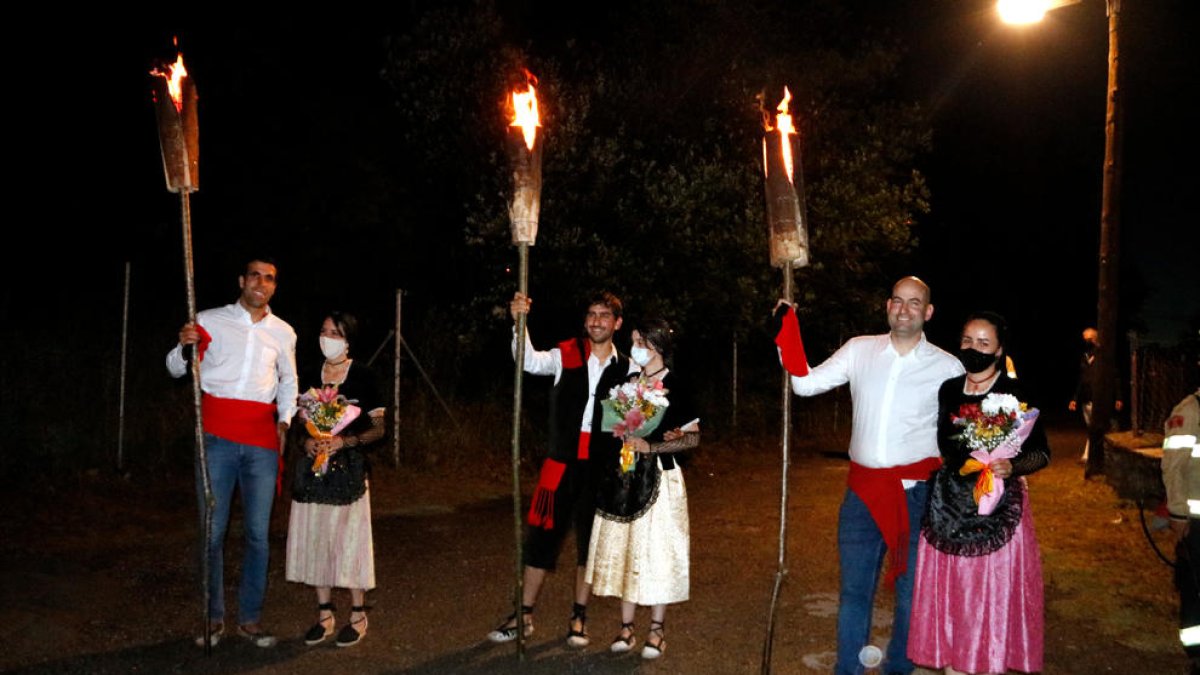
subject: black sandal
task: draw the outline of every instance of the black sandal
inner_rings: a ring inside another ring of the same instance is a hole
[[[634,622],[629,622],[621,624],[621,633],[613,641],[610,646],[610,651],[616,653],[625,653],[631,651],[637,640],[634,634]],[[629,635],[623,635],[627,631]]]
[[[647,660],[657,659],[665,650],[664,622],[660,621],[651,621],[649,634],[642,650],[641,657]],[[657,643],[651,643],[650,638],[654,636],[658,637]]]
[[[356,621],[352,621],[346,625],[339,631],[336,642],[336,647],[348,647],[357,644],[365,636],[366,628],[361,632],[354,627],[366,623],[367,619],[366,614],[367,610],[367,606],[352,606],[350,611],[364,614],[361,618]]]
[[[517,638],[517,622],[516,613],[509,615],[498,627],[490,632],[487,636],[488,640],[495,643],[505,643],[513,641]],[[528,621],[523,621],[525,638],[529,636],[534,632],[532,617],[534,610],[534,606],[522,605],[521,610],[522,618],[528,617]]]
[[[587,618],[586,616],[587,606],[576,602],[573,606],[572,614],[569,620],[569,630],[566,638],[568,646],[579,648],[586,647],[590,642],[586,628]],[[578,631],[573,626],[578,619],[580,627]]]
[[[318,611],[328,611],[331,613],[329,617],[324,619],[319,618],[318,622],[309,629],[304,636],[305,645],[311,646],[319,644],[334,634],[335,618],[333,614],[336,608],[332,602],[318,604]],[[328,626],[324,625],[328,622]]]

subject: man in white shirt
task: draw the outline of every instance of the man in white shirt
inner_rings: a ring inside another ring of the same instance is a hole
[[[240,489],[244,515],[245,547],[238,599],[238,634],[259,647],[272,647],[277,640],[259,625],[267,581],[269,520],[276,487],[283,438],[296,408],[297,386],[295,359],[296,335],[292,327],[271,313],[268,303],[275,292],[277,271],[273,261],[253,258],[238,279],[241,292],[236,303],[198,313],[196,324],[185,324],[179,332],[179,343],[167,356],[166,365],[172,377],[181,377],[189,370],[183,347],[190,344],[200,362],[204,440],[214,501],[212,538],[209,542],[211,644],[216,645],[224,631],[223,546],[235,486]],[[197,462],[197,490],[202,512],[205,508],[200,469]]]
[[[889,554],[887,580],[895,585],[896,597],[894,622],[885,665],[886,673],[910,673],[915,669],[906,652],[917,544],[926,497],[925,479],[941,465],[936,436],[939,387],[945,380],[965,372],[958,359],[926,341],[922,326],[934,315],[928,285],[913,276],[897,281],[885,305],[890,333],[851,339],[826,361],[799,378],[795,372],[791,379],[794,392],[801,396],[817,395],[849,382],[854,403],[848,486],[839,515],[840,598],[838,620],[838,657],[835,673],[862,673],[858,654],[869,642],[874,595],[885,551]],[[784,363],[792,362],[785,352]]]
[[[587,647],[586,608],[592,589],[585,579],[596,492],[590,461],[602,453],[619,453],[620,441],[599,429],[603,401],[612,387],[622,383],[635,368],[617,350],[611,339],[622,323],[622,303],[614,294],[603,292],[590,298],[584,324],[586,338],[571,338],[546,351],[535,351],[527,333],[523,367],[526,373],[555,377],[550,403],[549,445],[529,512],[524,554],[522,617],[511,616],[487,635],[492,642],[506,642],[516,639],[518,623],[523,624],[526,636],[533,631],[532,612],[547,573],[554,570],[564,537],[573,527],[576,541],[575,601],[566,639],[570,647]],[[513,320],[530,309],[531,299],[518,292],[509,305]],[[513,347],[515,357],[516,343],[514,334]]]

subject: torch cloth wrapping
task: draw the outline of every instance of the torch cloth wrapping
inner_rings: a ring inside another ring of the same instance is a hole
[[[539,217],[542,180],[542,142],[540,134],[536,137],[532,151],[528,148],[522,129],[518,127],[509,127],[506,137],[506,143],[513,179],[513,192],[509,207],[509,212],[514,244],[525,244],[534,245],[536,240]]]
[[[168,92],[167,80],[157,76],[154,80],[154,95],[164,172],[168,190],[175,193],[196,191],[199,187],[199,163],[197,94],[196,89],[190,78],[183,78],[179,109]]]
[[[767,216],[769,227],[770,253],[771,264],[776,267],[790,266],[797,268],[808,265],[808,238],[803,206],[803,179],[794,180],[788,174],[783,155],[782,142],[794,145],[791,138],[773,130],[764,137],[764,161]],[[800,153],[793,151],[791,156],[799,159]]]

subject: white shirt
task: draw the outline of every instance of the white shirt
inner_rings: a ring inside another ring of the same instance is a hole
[[[937,394],[942,382],[965,372],[958,359],[928,342],[923,333],[918,344],[904,356],[897,353],[888,334],[852,338],[826,361],[811,370],[806,377],[791,377],[793,391],[802,397],[819,394],[849,382],[853,404],[852,436],[849,451],[851,461],[870,468],[886,468],[908,464],[939,455],[936,433],[938,406]]]
[[[249,313],[239,302],[222,307],[203,311],[197,314],[197,321],[212,337],[200,365],[202,390],[216,397],[276,404],[279,421],[289,421],[295,412],[298,390],[295,360],[296,333],[291,326],[268,311],[260,321],[254,323]],[[182,377],[190,369],[182,354],[182,346],[178,345],[167,354],[166,367],[173,377]]]
[[[563,371],[561,351],[556,347],[546,351],[535,351],[532,344],[527,330],[524,357],[524,371],[534,375],[554,375],[554,384],[557,384]],[[617,353],[615,347],[611,351],[608,358],[602,361],[592,351],[587,360],[589,397],[585,406],[581,423],[581,431],[590,433],[592,417],[595,403],[595,390],[603,372],[609,365],[617,360]],[[638,371],[637,366],[630,361],[628,375]],[[516,345],[515,328],[512,346],[515,359]]]

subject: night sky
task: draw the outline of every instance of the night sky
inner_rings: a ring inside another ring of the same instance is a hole
[[[2,297],[6,323],[18,315],[38,323],[46,333],[110,321],[119,310],[124,261],[132,259],[144,302],[172,326],[184,315],[178,201],[164,189],[147,70],[170,55],[176,34],[201,97],[201,191],[193,197],[200,307],[232,301],[240,251],[267,248],[313,269],[283,268],[277,309],[287,317],[305,314],[297,295],[321,276],[347,270],[354,251],[368,246],[423,247],[428,241],[397,242],[349,223],[366,208],[387,211],[389,200],[415,198],[402,186],[385,185],[378,177],[403,159],[389,152],[395,100],[381,76],[386,35],[407,29],[422,3],[406,3],[389,15],[245,20],[223,16],[143,18],[104,29],[81,18],[41,35],[26,35],[27,67],[15,69],[6,100],[18,112],[9,129],[19,160],[8,167],[19,174],[8,229],[19,231],[8,263],[24,282],[8,284]],[[920,220],[914,271],[932,283],[939,315],[930,328],[931,339],[946,345],[966,311],[985,305],[1007,313],[1021,339],[1022,363],[1058,382],[1054,393],[1064,393],[1074,372],[1080,330],[1094,321],[1107,44],[1103,3],[1096,0],[1056,11],[1040,26],[1018,30],[998,24],[987,1],[925,0],[921,2],[869,3],[863,30],[887,30],[909,47],[902,74],[904,92],[931,111],[935,147],[921,162],[933,193],[932,212]],[[1123,328],[1138,326],[1150,340],[1174,343],[1200,313],[1195,257],[1200,248],[1194,212],[1185,207],[1199,184],[1195,108],[1183,103],[1200,86],[1197,5],[1189,0],[1125,0],[1124,45],[1126,110],[1121,284]],[[567,10],[538,14],[538,2],[504,3],[515,42],[532,45],[620,28],[620,16],[573,17]],[[419,285],[427,270],[388,269],[347,280],[386,305],[394,287]],[[312,251],[342,250],[323,259]]]

